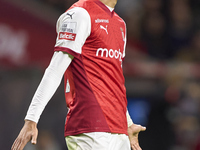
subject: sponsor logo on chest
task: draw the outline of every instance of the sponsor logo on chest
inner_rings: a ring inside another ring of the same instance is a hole
[[[105,57],[113,58],[118,59],[120,60],[118,61],[122,61],[123,54],[120,52],[120,48],[119,50],[115,50],[111,49],[109,50],[106,48],[98,48],[96,52],[96,56]]]
[[[109,19],[99,19],[99,18],[95,20],[95,23],[109,23]]]

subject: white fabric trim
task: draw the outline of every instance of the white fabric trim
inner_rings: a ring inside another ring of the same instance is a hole
[[[126,113],[126,114],[128,126],[129,128],[133,123],[133,122],[129,114],[128,109]]]
[[[38,123],[40,117],[45,107],[57,89],[61,82],[64,73],[70,64],[73,58],[70,57],[70,55],[65,53],[65,55],[63,52],[59,51],[60,52],[54,52],[54,54],[49,65],[45,71],[44,75],[34,95],[31,103],[28,110],[27,114],[25,118],[26,120],[30,120],[35,122]]]
[[[111,7],[106,5],[111,12],[115,9]]]

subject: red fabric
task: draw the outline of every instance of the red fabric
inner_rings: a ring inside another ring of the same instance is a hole
[[[69,80],[70,88],[70,93],[65,93],[66,99],[67,104],[70,109],[69,110],[67,117],[65,129],[65,136],[72,135],[89,132],[95,132],[99,131],[104,132],[110,132],[110,130],[106,121],[104,115],[100,106],[96,99],[89,83],[88,80],[84,67],[84,65],[81,59],[74,58],[72,63],[68,69],[65,74],[65,88],[67,79]]]
[[[82,54],[76,54],[72,50],[65,48],[60,48],[56,47],[55,50],[59,50],[67,52],[75,57],[65,75],[65,81],[69,80],[70,88],[70,93],[66,93],[66,101],[70,110],[67,116],[67,121],[65,127],[65,136],[78,134],[86,132],[107,132],[127,134],[127,129],[126,110],[127,106],[126,91],[124,84],[123,72],[121,67],[123,51],[124,51],[124,39],[123,34],[127,33],[124,21],[114,12],[110,12],[104,4],[97,0],[80,0],[71,7],[82,7],[87,10],[91,18],[91,33],[82,48]],[[109,20],[109,22],[98,22],[97,19]],[[99,27],[103,26],[106,30]]]

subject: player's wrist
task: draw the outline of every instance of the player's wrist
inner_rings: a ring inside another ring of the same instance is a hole
[[[33,121],[25,119],[25,125],[27,125],[33,127],[37,127],[37,123]]]

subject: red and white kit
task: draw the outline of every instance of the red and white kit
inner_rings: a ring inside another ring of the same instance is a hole
[[[57,24],[57,39],[55,47],[55,51],[61,51],[66,52],[74,56],[73,60],[64,75],[65,79],[65,92],[66,102],[69,109],[66,120],[65,129],[65,136],[74,135],[90,132],[106,132],[127,134],[127,120],[126,115],[127,107],[126,90],[124,84],[124,80],[122,68],[122,62],[125,55],[126,35],[126,27],[124,22],[114,11],[110,11],[100,0],[80,0],[76,3],[59,18]]]

